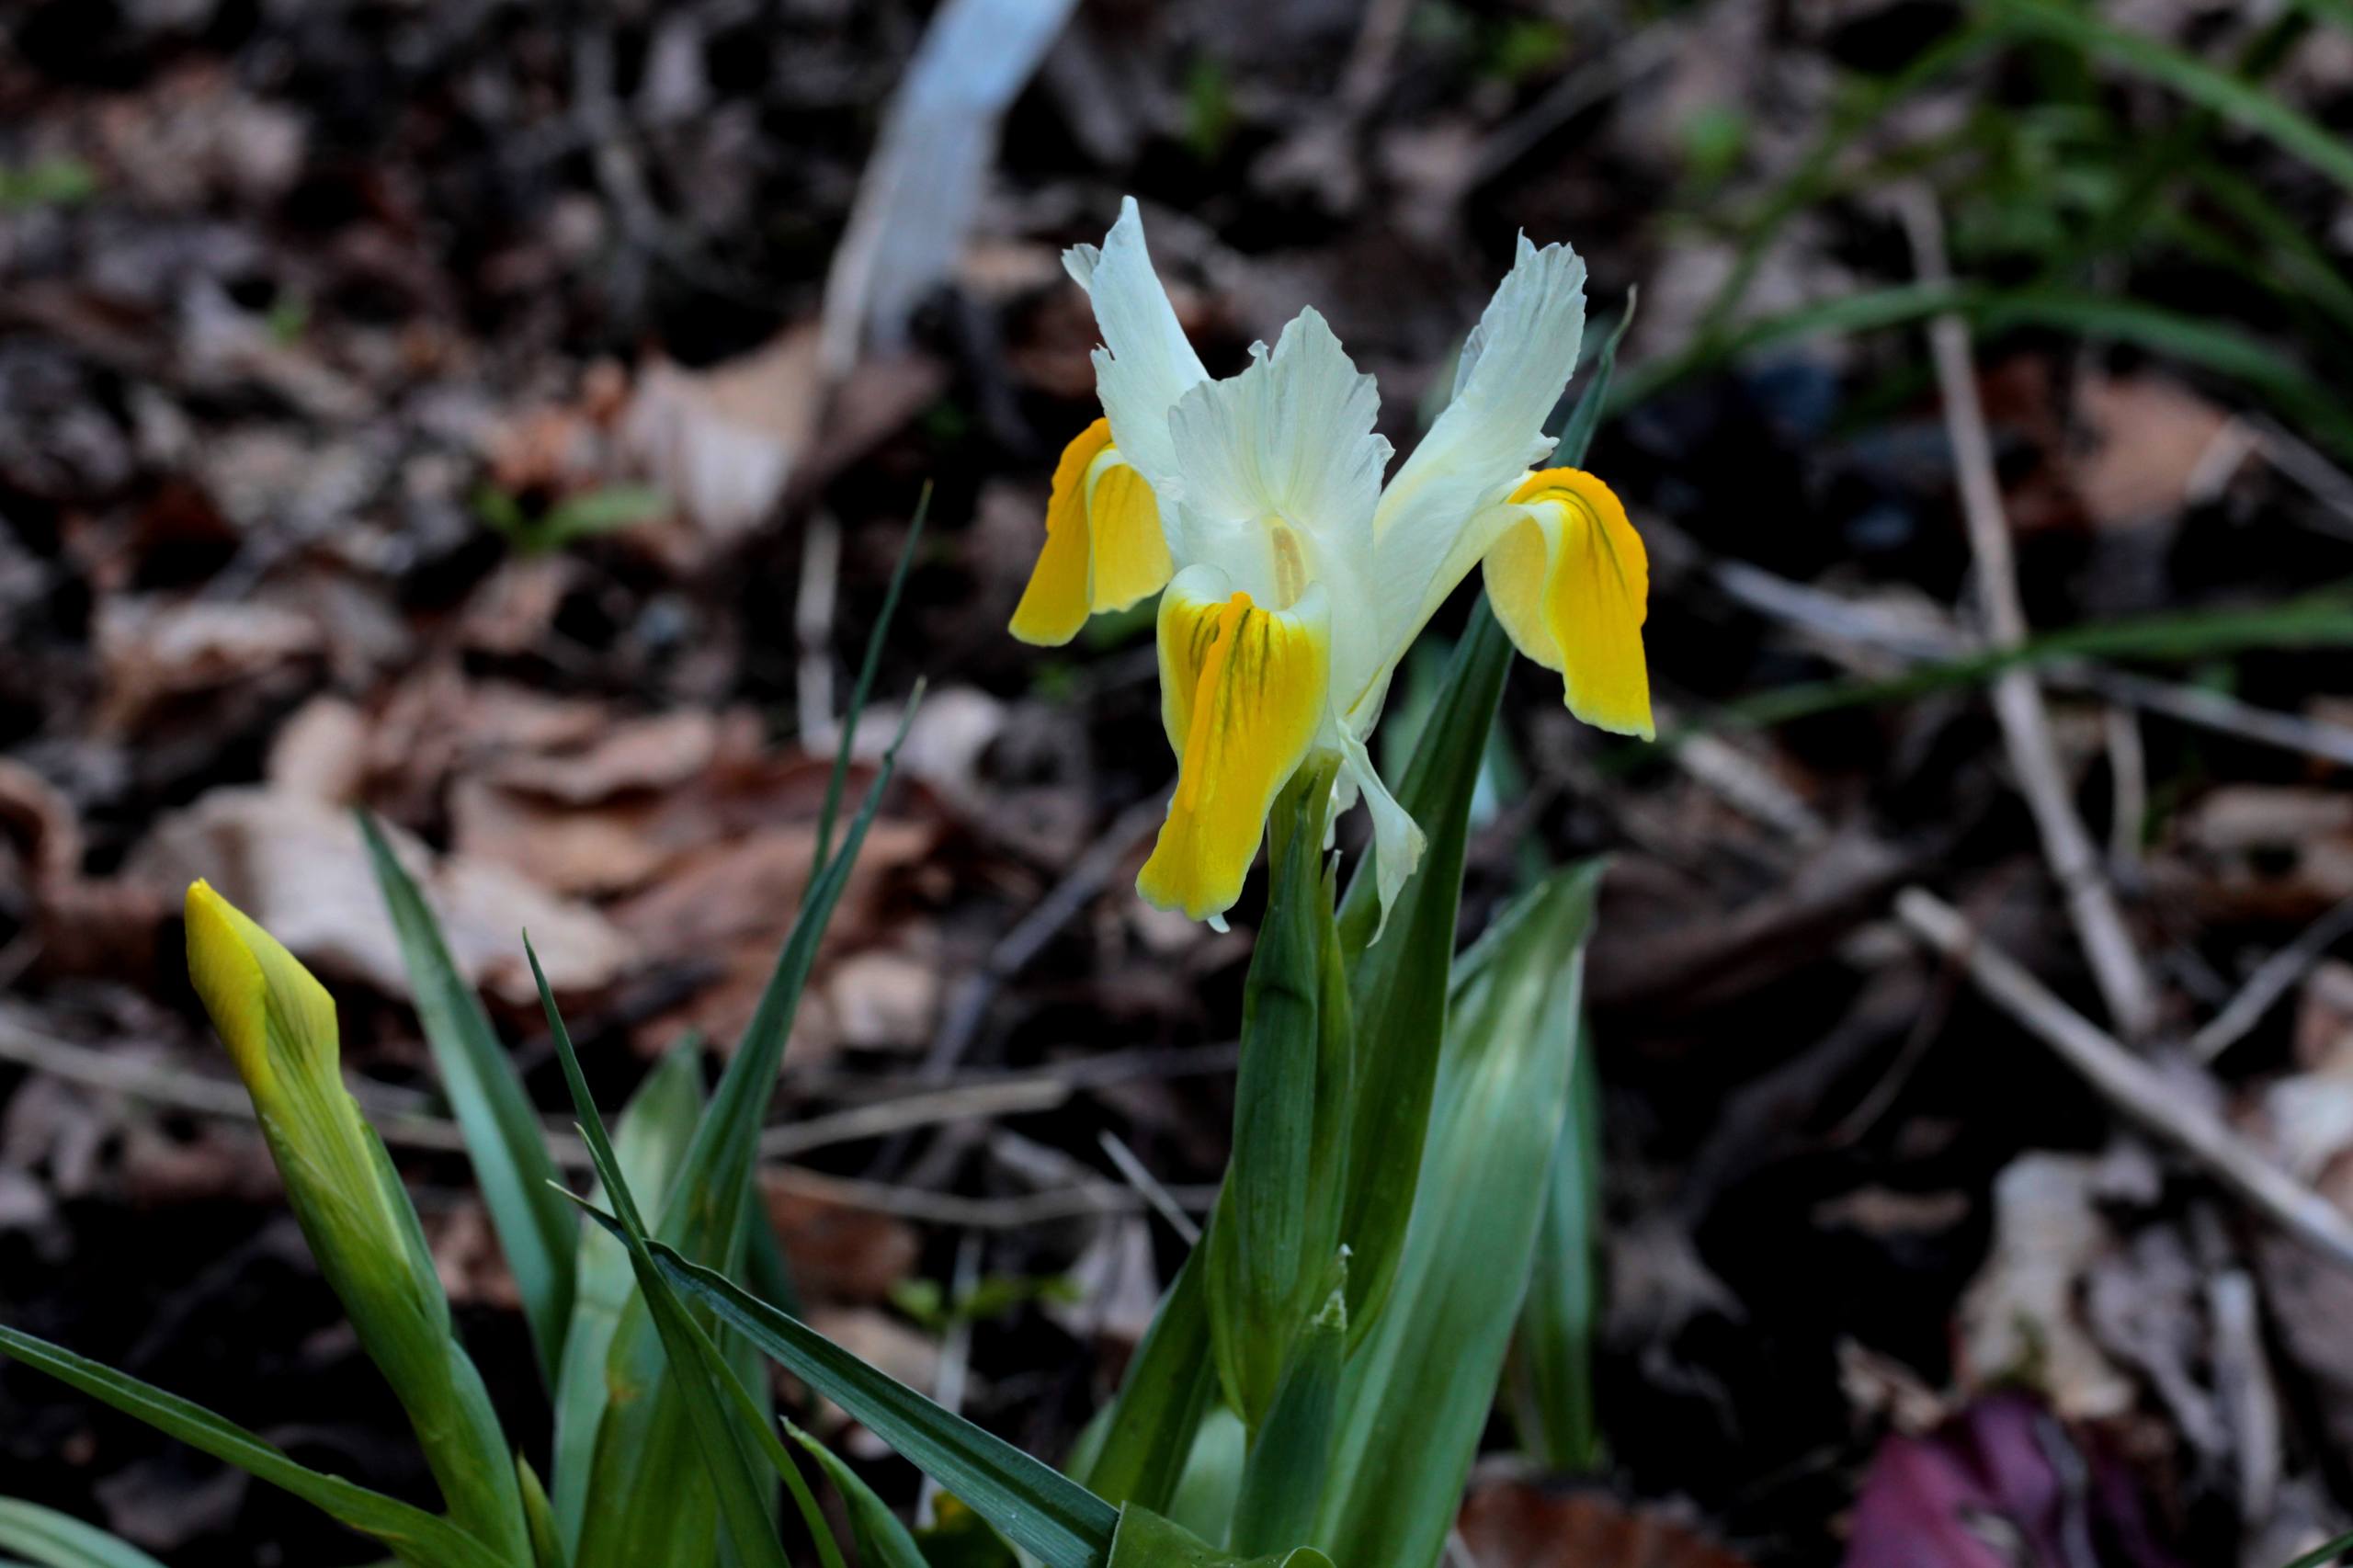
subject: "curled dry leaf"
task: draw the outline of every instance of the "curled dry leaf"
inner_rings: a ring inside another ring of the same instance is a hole
[[[134,861],[134,872],[152,886],[175,890],[203,877],[323,975],[364,981],[390,995],[408,995],[406,971],[352,814],[281,789],[217,790],[191,807],[163,819]],[[454,855],[437,862],[413,837],[388,824],[387,835],[439,915],[459,971],[517,1008],[531,1005],[537,993],[521,950],[520,935],[529,930],[559,992],[594,992],[614,983],[635,960],[635,945],[594,908],[555,896],[510,869]]]
[[[2109,1360],[2078,1315],[2077,1294],[2091,1267],[2116,1246],[2116,1238],[2096,1204],[2101,1178],[2099,1162],[2081,1156],[2030,1152],[2014,1161],[1995,1181],[1994,1243],[1985,1264],[1962,1298],[1959,1313],[1957,1370],[1964,1386],[1982,1389],[2023,1378],[2047,1392],[2061,1413],[2081,1418],[2113,1416],[2132,1407],[2135,1385]]]

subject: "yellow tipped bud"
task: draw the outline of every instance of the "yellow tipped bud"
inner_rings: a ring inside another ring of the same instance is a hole
[[[302,1233],[325,1278],[341,1299],[363,1346],[405,1408],[456,1523],[516,1562],[529,1561],[522,1499],[511,1457],[474,1366],[452,1337],[448,1305],[410,1202],[378,1138],[341,1080],[335,1008],[329,993],[278,941],[201,880],[189,887],[185,905],[190,977],[245,1084]]]

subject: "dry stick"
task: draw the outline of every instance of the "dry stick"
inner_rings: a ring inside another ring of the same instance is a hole
[[[2316,919],[2296,939],[2264,961],[2222,1010],[2192,1037],[2188,1048],[2200,1061],[2211,1062],[2253,1028],[2276,1002],[2319,961],[2328,949],[2353,931],[2353,898],[2347,898]]]
[[[1128,807],[1079,858],[1071,870],[1006,935],[996,942],[979,969],[965,977],[946,1010],[922,1069],[924,1075],[936,1078],[950,1071],[969,1049],[999,988],[1028,966],[1061,929],[1096,897],[1136,843],[1163,818],[1175,781]]]
[[[1154,1176],[1128,1144],[1108,1129],[1098,1131],[1098,1142],[1128,1184],[1142,1197],[1189,1248],[1199,1243],[1201,1228],[1184,1211],[1164,1185]]]
[[[199,1116],[251,1123],[256,1116],[244,1088],[233,1082],[160,1063],[127,1061],[85,1045],[41,1034],[0,1013],[0,1060],[74,1083]],[[835,1177],[792,1166],[770,1166],[772,1176],[787,1188],[851,1207],[948,1225],[1004,1228],[1086,1215],[1138,1211],[1144,1202],[1108,1184],[1033,1194],[1016,1199],[973,1199],[916,1188]],[[763,1152],[798,1152],[914,1128],[1044,1108],[1067,1096],[1074,1084],[1038,1076],[920,1092],[768,1131],[763,1137]],[[467,1140],[455,1121],[415,1112],[380,1089],[361,1085],[354,1095],[387,1146],[418,1153],[467,1153]],[[564,1169],[588,1170],[587,1150],[576,1134],[546,1127],[551,1157]],[[1202,1210],[1215,1193],[1181,1187],[1176,1199]]]
[[[2042,1040],[2124,1115],[2186,1154],[2266,1216],[2339,1264],[2353,1268],[2353,1222],[2329,1201],[2289,1175],[2204,1106],[2184,1098],[2176,1085],[2061,1000],[2022,966],[1980,940],[1958,911],[1921,888],[1911,887],[1899,893],[1894,905],[1899,918],[1927,943],[1963,967],[1986,998]]]
[[[1745,562],[1709,558],[1702,567],[1715,585],[1736,603],[1809,634],[1842,667],[1875,678],[1885,678],[1900,665],[1958,659],[1972,651],[1950,624],[1905,615],[1779,576]],[[2223,693],[2160,680],[2096,663],[2070,659],[2040,665],[2040,678],[2049,686],[2090,692],[2202,729],[2347,767],[2353,767],[2353,728],[2253,706]],[[1666,528],[1655,519],[1645,519],[1645,531],[1665,536]],[[1884,651],[1896,662],[1866,656],[1861,650]]]
[[[2058,882],[2110,1017],[2124,1037],[2137,1040],[2151,1032],[2157,1019],[2156,998],[2086,831],[2075,813],[2058,759],[2040,688],[2031,671],[2020,665],[1995,676],[1991,696],[2014,769],[2037,824],[2048,865]],[[1972,365],[1970,332],[1961,315],[1948,312],[1931,319],[1929,337],[1990,644],[1998,649],[2018,647],[2029,636],[1989,437]],[[1927,188],[1913,185],[1901,191],[1899,200],[1921,281],[1935,287],[1951,282],[1938,208]]]

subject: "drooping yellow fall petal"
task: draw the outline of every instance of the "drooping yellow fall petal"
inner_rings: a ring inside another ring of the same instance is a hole
[[[1087,509],[1092,558],[1091,609],[1097,613],[1126,609],[1166,585],[1174,569],[1154,493],[1138,471],[1121,461],[1098,461]]]
[[[1123,461],[1110,442],[1108,420],[1098,418],[1074,437],[1061,455],[1051,484],[1046,520],[1047,537],[1009,627],[1016,638],[1037,645],[1061,645],[1074,637],[1091,614],[1128,608],[1164,586],[1174,570],[1154,493],[1141,474]]]
[[[1566,705],[1577,718],[1614,733],[1655,737],[1641,630],[1647,615],[1648,570],[1645,549],[1615,494],[1597,477],[1565,467],[1531,473],[1509,499],[1526,510],[1487,552],[1483,571],[1496,616],[1523,654],[1563,675]]]
[[[1163,597],[1158,626],[1165,722],[1180,760],[1179,780],[1156,845],[1138,879],[1138,891],[1150,903],[1211,920],[1235,903],[1264,835],[1266,819],[1276,795],[1306,756],[1325,714],[1331,670],[1327,596],[1314,587],[1289,612],[1261,608],[1244,592],[1221,597],[1180,577]]]

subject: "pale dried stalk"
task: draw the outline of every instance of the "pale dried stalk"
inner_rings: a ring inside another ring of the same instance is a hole
[[[2154,1028],[2157,999],[2085,826],[2075,812],[2053,742],[2040,688],[2031,671],[2018,666],[1996,676],[1991,694],[2009,757],[2038,828],[2049,868],[2060,887],[2112,1021],[2127,1039],[2140,1039]],[[1947,312],[1930,321],[1929,338],[1990,643],[1998,649],[2018,646],[2029,635],[1994,459],[1973,368],[1968,326],[1960,315]],[[1913,186],[1901,193],[1900,205],[1921,280],[1933,285],[1950,282],[1939,213],[1928,191]]]
[[[1960,913],[1925,890],[1914,886],[1899,893],[1894,908],[1902,922],[1932,947],[1962,967],[1986,998],[2044,1042],[2123,1115],[2176,1148],[2271,1221],[2340,1265],[2353,1268],[2353,1221],[2231,1129],[2216,1114],[2050,992],[2029,971],[1979,939]]]

